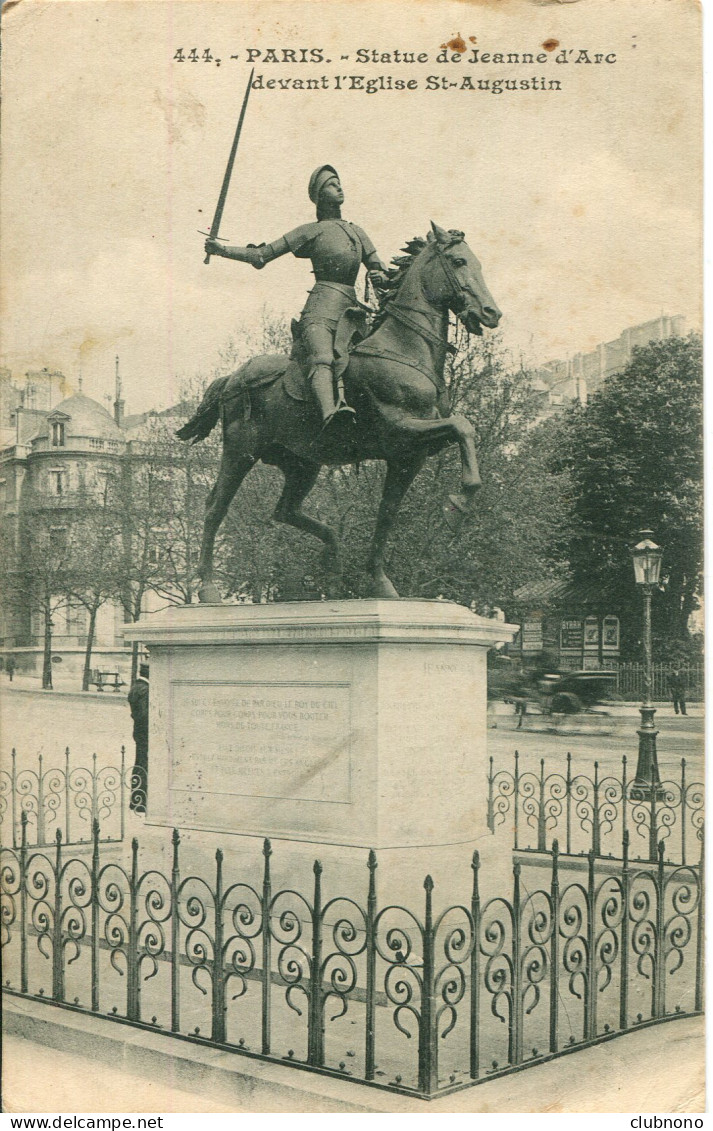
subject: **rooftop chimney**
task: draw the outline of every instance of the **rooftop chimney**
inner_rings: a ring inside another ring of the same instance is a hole
[[[114,412],[114,419],[118,427],[122,427],[124,416],[124,401],[121,396],[122,390],[120,373],[119,368],[119,358],[117,354],[115,361],[115,389]]]

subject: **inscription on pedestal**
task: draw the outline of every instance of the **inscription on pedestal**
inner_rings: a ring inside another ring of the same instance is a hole
[[[170,717],[172,762],[170,788],[174,793],[209,795],[214,806],[217,796],[266,797],[349,805],[351,796],[350,733],[350,685],[344,684],[173,680],[171,684]]]

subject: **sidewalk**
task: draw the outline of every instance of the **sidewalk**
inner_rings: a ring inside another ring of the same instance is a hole
[[[702,1112],[704,1108],[704,1025],[701,1017],[689,1017],[651,1026],[431,1102],[388,1093],[359,1084],[181,1042],[165,1034],[138,1030],[97,1018],[7,996],[6,1000],[3,1080],[5,1112],[193,1112],[342,1112],[443,1114],[489,1112]]]

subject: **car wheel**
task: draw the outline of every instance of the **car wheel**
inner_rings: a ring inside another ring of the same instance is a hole
[[[581,703],[577,696],[571,693],[565,692],[560,692],[553,697],[551,709],[553,713],[562,714],[573,714],[578,713],[581,709]]]

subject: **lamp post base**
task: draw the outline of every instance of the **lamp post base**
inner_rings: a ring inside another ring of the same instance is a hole
[[[638,801],[651,801],[652,795],[656,799],[663,799],[664,793],[660,778],[657,757],[657,746],[656,741],[658,733],[654,723],[655,707],[645,704],[640,707],[641,725],[637,732],[639,736],[639,744],[636,774],[630,790],[630,799]]]

